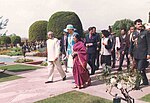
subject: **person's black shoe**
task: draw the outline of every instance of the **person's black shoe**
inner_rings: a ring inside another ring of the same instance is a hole
[[[115,65],[112,65],[112,68],[115,68]]]
[[[140,87],[136,87],[136,86],[132,89],[135,90],[140,90]]]
[[[44,82],[47,83],[53,83],[53,81],[46,81],[48,82]]]
[[[122,71],[122,68],[118,68],[117,71]]]
[[[66,76],[61,80],[65,81],[66,80]]]

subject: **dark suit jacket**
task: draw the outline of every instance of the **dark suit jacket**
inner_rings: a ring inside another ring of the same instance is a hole
[[[129,35],[125,35],[127,36],[124,38],[121,36],[119,37],[120,41],[120,51],[128,52],[129,46]]]
[[[142,30],[139,34],[137,31],[133,32],[133,39],[131,43],[130,49],[130,53],[133,53],[133,57],[136,59],[146,59],[148,54],[149,56],[150,54],[150,32],[146,31],[147,30]],[[137,38],[137,42],[133,41]]]
[[[64,45],[64,35],[63,35],[60,41],[60,49],[61,53],[65,54],[66,52],[64,51],[67,51],[68,42],[68,38],[67,40],[68,36],[67,35],[66,41],[66,45]]]
[[[91,39],[89,38],[89,34],[87,34],[85,38],[85,45],[89,43],[92,43],[94,45],[87,47],[87,53],[91,54],[96,53],[97,45],[97,36],[94,34],[93,34]]]

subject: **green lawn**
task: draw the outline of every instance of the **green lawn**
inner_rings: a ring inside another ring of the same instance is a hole
[[[34,102],[37,103],[112,103],[112,101],[108,100],[98,97],[87,94],[81,92],[75,91],[70,91],[72,92],[68,92],[57,96],[51,97],[40,101]]]
[[[147,102],[150,102],[150,94],[146,95],[145,96],[140,99]]]
[[[23,77],[12,75],[6,74],[4,73],[0,73],[0,82],[3,82],[13,80],[18,79]]]
[[[9,71],[14,72],[18,72],[30,70],[35,70],[40,68],[41,67],[34,66],[30,66],[18,64],[14,65],[12,65],[4,66],[0,67],[0,69],[7,69]]]

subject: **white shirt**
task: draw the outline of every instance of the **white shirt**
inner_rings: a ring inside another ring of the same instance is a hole
[[[48,39],[47,42],[47,53],[48,57],[47,55],[48,59],[47,57],[48,61],[54,61],[57,57],[58,59],[60,52],[60,46],[57,38],[52,38],[54,39]]]
[[[101,41],[101,55],[111,55],[111,51],[105,48],[105,45],[103,45],[103,43],[106,44],[107,46],[109,38],[102,38]]]

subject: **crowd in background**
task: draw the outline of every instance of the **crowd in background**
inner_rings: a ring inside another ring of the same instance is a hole
[[[100,69],[100,64],[103,68],[103,66],[110,66],[113,68],[117,67],[116,66],[116,61],[119,61],[119,66],[116,71],[122,71],[123,69],[122,67],[124,62],[122,61],[126,61],[127,68],[129,69],[133,68],[138,70],[142,77],[143,82],[142,84],[145,85],[149,85],[148,80],[146,75],[145,68],[147,68],[148,64],[147,60],[150,58],[150,33],[149,28],[150,30],[150,25],[146,23],[145,28],[142,24],[142,19],[138,19],[134,22],[134,26],[131,26],[129,30],[126,30],[126,28],[121,28],[120,31],[120,36],[116,36],[114,32],[111,29],[111,28],[104,30],[101,31],[101,35],[97,33],[96,32],[96,27],[89,27],[88,30],[88,34],[85,35],[85,38],[81,38],[80,41],[82,41],[84,44],[82,48],[86,48],[87,57],[86,61],[89,65],[91,69],[89,75],[94,75],[96,70]],[[62,60],[66,61],[65,62],[66,72],[72,71],[72,69],[75,70],[74,65],[77,69],[73,61],[72,54],[74,54],[74,49],[73,51],[74,46],[76,43],[73,38],[75,34],[76,36],[76,31],[73,25],[69,24],[63,32],[63,35],[60,42],[62,56]],[[85,75],[81,75],[84,73],[75,73],[78,74],[78,77],[82,77]],[[136,84],[136,89],[138,89],[140,85],[140,84]],[[79,66],[83,63],[78,62],[78,66]],[[83,53],[78,52],[76,55],[82,54]],[[75,84],[79,84],[81,83],[77,83]],[[82,68],[77,68],[79,69],[81,69]],[[77,75],[76,77],[73,78],[77,78]]]
[[[121,28],[120,30],[120,34],[118,37],[115,32],[114,33],[109,25],[109,29],[101,30],[101,34],[96,32],[96,27],[93,26],[88,28],[88,32],[84,37],[79,34],[78,35],[78,31],[72,24],[68,24],[64,30],[63,29],[63,34],[60,40],[54,37],[55,32],[54,34],[51,30],[47,34],[48,40],[45,42],[25,43],[22,47],[23,52],[25,57],[25,52],[35,50],[41,48],[46,47],[48,67],[49,74],[48,76],[48,80],[44,83],[51,83],[53,82],[54,70],[54,65],[57,68],[61,76],[62,80],[66,80],[66,73],[70,72],[73,73],[75,84],[74,88],[78,88],[80,89],[90,85],[91,83],[90,75],[94,75],[97,69],[98,70],[104,68],[104,66],[108,66],[115,70],[124,72],[123,63],[125,63],[127,69],[136,69],[141,76],[142,78],[137,77],[135,81],[140,81],[135,84],[135,89],[139,89],[140,85],[148,85],[150,84],[146,75],[146,69],[148,66],[148,59],[150,59],[150,24],[148,23],[143,26],[142,21],[141,19],[138,19],[134,21],[134,25],[129,28],[129,31],[125,28]],[[61,63],[62,61],[65,66],[65,72],[62,68]],[[90,70],[88,69],[87,68],[87,63],[90,67]],[[118,67],[116,66],[116,62],[118,62]],[[141,83],[141,78],[142,80],[142,84]]]

